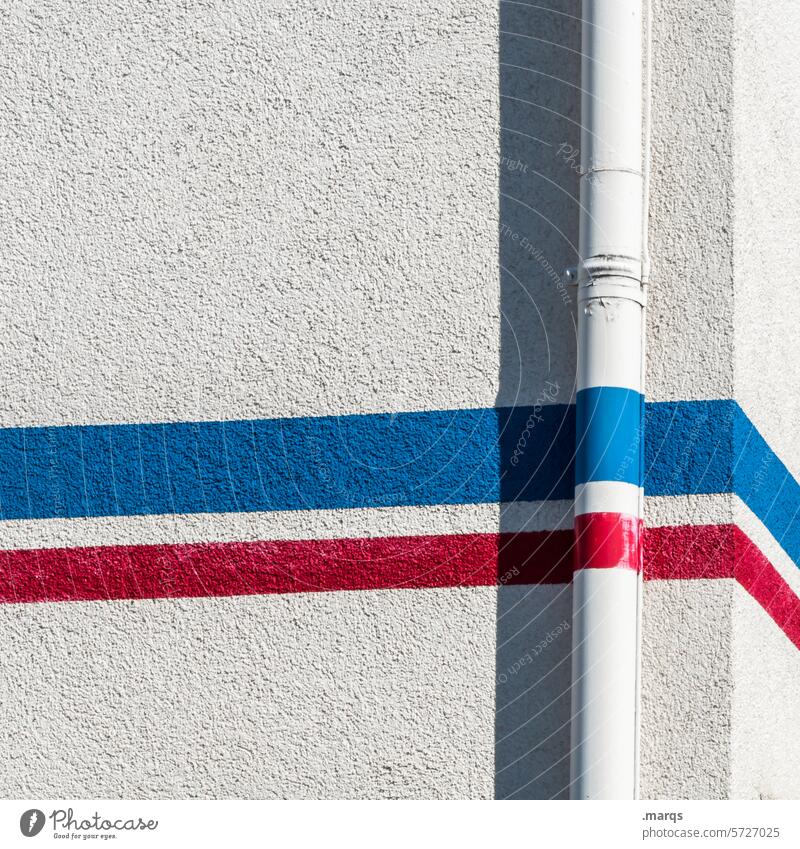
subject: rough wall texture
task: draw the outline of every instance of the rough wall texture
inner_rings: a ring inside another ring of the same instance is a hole
[[[2,612],[4,678],[9,684],[3,703],[3,754],[0,782],[5,797],[168,797],[262,798],[277,797],[489,797],[493,790],[494,641],[496,589],[343,593],[151,602],[5,606]],[[37,682],[29,674],[31,661],[37,661],[42,674]]]
[[[785,493],[800,470],[797,429],[786,425],[797,417],[795,326],[800,308],[791,273],[797,254],[791,232],[800,198],[785,182],[793,166],[800,102],[795,81],[797,58],[784,34],[800,25],[798,5],[788,2],[768,6],[747,0],[721,0],[703,5],[702,13],[690,4],[657,2],[654,6],[653,117],[651,235],[653,271],[649,317],[647,393],[658,398],[729,397],[736,400],[786,468],[773,475],[766,459],[739,494],[746,501],[773,492],[775,498],[760,518],[767,522],[782,510]],[[677,695],[676,717],[690,716],[697,729],[707,729],[710,708],[722,722],[710,739],[728,739],[728,753],[702,746],[702,731],[694,755],[684,751],[683,762],[703,770],[719,759],[705,777],[691,771],[677,783],[666,775],[648,788],[648,768],[642,773],[647,794],[658,796],[714,796],[796,798],[800,790],[800,757],[788,741],[799,710],[795,683],[800,670],[797,649],[780,632],[767,635],[766,612],[735,582],[726,595],[706,603],[706,617],[722,616],[727,622],[683,669],[699,671],[698,679],[667,690]],[[767,556],[795,594],[800,590],[796,563],[786,554],[796,525],[793,516],[771,535],[737,495],[724,506],[695,498],[691,510],[693,523],[707,522],[710,508],[742,528]],[[735,470],[747,465],[753,443],[747,437],[736,442]],[[658,749],[659,764],[653,763],[651,777],[669,758],[670,747],[680,752],[683,736]],[[665,620],[679,627],[684,615],[664,611]],[[685,640],[688,647],[703,632],[700,624]],[[656,740],[669,725],[660,722],[652,726]],[[645,732],[644,757],[652,738]]]
[[[730,751],[731,699],[735,685],[730,650],[733,625],[732,605],[733,581],[722,580],[652,582],[647,585],[644,601],[644,632],[642,662],[641,792],[644,798],[680,799],[726,798],[729,794],[732,768]]]
[[[217,2],[109,4],[14,1],[0,19],[0,267],[3,273],[0,425],[19,426],[196,421],[569,403],[574,393],[575,304],[559,273],[576,262],[579,122],[580,3],[572,0],[530,5],[487,2]],[[0,707],[0,792],[7,796],[343,797],[374,796],[547,798],[567,793],[569,743],[569,584],[550,584],[246,597],[0,605],[0,662],[8,696]],[[768,135],[777,161],[789,157],[791,128],[771,112],[792,103],[790,48],[777,36],[780,14],[722,0],[703,5],[655,1],[654,6],[652,249],[654,260],[648,335],[648,395],[657,401],[736,397],[795,473],[798,448],[780,420],[794,411],[789,359],[792,321],[787,226],[773,199],[785,197],[779,169],[759,166]],[[707,578],[703,557],[690,547],[655,551],[662,570],[684,577],[647,583],[644,614],[642,789],[650,797],[797,795],[797,758],[791,753],[779,772],[770,766],[796,716],[797,649],[728,573]],[[570,502],[553,500],[522,505],[456,504],[143,516],[112,508],[90,518],[28,516],[0,524],[1,549],[28,550],[30,575],[47,585],[40,548],[344,538],[382,537],[560,530],[571,526]],[[772,534],[731,492],[699,488],[647,498],[648,523],[654,527],[743,526],[797,592],[796,566]],[[668,440],[685,439],[683,453],[661,453],[701,484],[710,447],[680,421]],[[765,327],[779,327],[783,346],[769,345],[771,383],[760,378]],[[526,440],[542,438],[534,416]],[[456,482],[465,457],[450,459]],[[764,645],[771,661],[752,668]],[[769,692],[775,721],[764,724]],[[297,465],[320,466],[313,452]],[[498,554],[498,584],[508,582]],[[718,435],[722,454],[732,434]]]
[[[736,4],[734,101],[736,105],[734,129],[735,216],[734,228],[736,342],[735,353],[737,399],[770,444],[775,448],[795,477],[800,476],[800,436],[796,427],[786,425],[799,419],[800,409],[796,366],[800,352],[797,324],[800,313],[800,294],[793,282],[799,254],[794,223],[800,218],[800,196],[790,181],[800,158],[795,141],[800,131],[800,93],[797,86],[797,54],[786,34],[800,27],[800,7],[792,2],[762,4],[740,0]]]
[[[779,632],[761,607],[753,603],[753,599],[737,586],[733,610],[735,629],[732,675],[735,683],[732,692],[731,788],[729,792],[730,798],[797,799],[800,795],[797,766],[800,761],[800,746],[795,729],[800,718],[800,701],[797,694],[797,685],[800,668],[797,649]]]
[[[216,419],[492,405],[497,390],[498,288],[497,251],[498,97],[497,8],[485,0],[446,3],[340,2],[329,5],[287,0],[265,4],[252,0],[114,4],[24,0],[10,3],[2,20],[3,155],[0,170],[4,255],[2,312],[16,316],[0,342],[10,384],[2,399],[2,424],[23,424]]]
[[[715,0],[703,4],[702,10],[689,0],[653,0],[653,29],[650,245],[652,269],[648,316],[646,389],[648,396],[657,400],[732,397],[733,385],[733,282],[732,230],[734,178],[731,159],[733,147],[732,131],[734,107],[732,100],[733,57],[731,47],[733,18],[730,0]]]

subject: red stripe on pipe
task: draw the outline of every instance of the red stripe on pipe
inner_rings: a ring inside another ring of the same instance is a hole
[[[24,550],[0,552],[0,603],[98,600],[241,595],[346,590],[540,584],[566,584],[572,579],[573,533],[569,531],[508,534],[487,534],[300,541],[221,543]],[[648,528],[644,535],[644,579],[736,579],[800,649],[800,600],[760,550],[735,525]]]
[[[617,513],[590,513],[575,516],[575,536],[576,540],[574,566],[576,570],[586,568],[622,568],[640,571],[642,567],[642,520],[636,517]]]

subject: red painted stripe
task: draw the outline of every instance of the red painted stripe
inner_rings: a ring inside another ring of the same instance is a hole
[[[736,551],[734,570],[735,577],[747,591],[766,611],[796,647],[800,648],[800,600],[760,550],[738,527],[733,526],[732,533],[735,539]]]
[[[709,525],[705,526],[687,526],[646,528],[644,535],[644,576],[646,580],[671,579],[734,578],[733,566],[736,557],[733,525]]]
[[[770,561],[738,526],[730,524],[715,526],[684,526],[647,529],[645,536],[645,579],[710,579],[735,578],[765,610],[796,647],[800,648],[800,599],[777,571]]]
[[[575,516],[575,536],[576,540],[574,564],[574,569],[593,568],[621,568],[642,571],[642,549],[641,540],[642,523],[639,518],[619,513],[590,513]]]
[[[372,589],[488,586],[496,584],[565,583],[570,580],[571,531],[516,534],[489,534],[352,539],[129,546],[32,550],[3,552],[0,558],[0,602],[26,602],[212,596]]]
[[[300,541],[223,543],[23,550],[0,552],[0,602],[80,601],[284,593],[345,590],[569,583],[572,569],[573,535],[571,531],[509,534],[487,534]],[[800,648],[800,600],[763,554],[736,525],[721,525],[648,528],[643,536],[644,576],[646,580],[735,578],[768,613],[794,644]]]

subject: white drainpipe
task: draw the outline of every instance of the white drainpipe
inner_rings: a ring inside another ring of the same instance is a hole
[[[634,799],[638,792],[638,691],[641,554],[643,415],[643,330],[644,326],[643,249],[643,0],[584,0],[582,40],[582,156],[580,245],[578,276],[578,375],[575,513],[576,555],[573,589],[573,625],[571,797],[583,799]]]

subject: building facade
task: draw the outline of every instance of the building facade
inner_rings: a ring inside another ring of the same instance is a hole
[[[107,4],[14,0],[2,20],[0,140],[3,389],[0,393],[0,665],[6,685],[0,708],[0,787],[5,797],[275,798],[282,797],[561,798],[568,794],[576,298],[562,271],[577,263],[580,159],[580,2],[551,0],[542,3],[253,0]],[[800,572],[800,395],[797,391],[799,299],[792,275],[800,197],[791,180],[800,117],[796,52],[784,33],[800,28],[800,8],[790,2],[654,0],[645,457],[646,523],[641,702],[641,794],[648,798],[796,798],[800,789]]]

